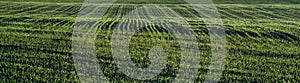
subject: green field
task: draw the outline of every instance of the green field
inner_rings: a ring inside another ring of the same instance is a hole
[[[290,4],[293,3],[299,3],[299,0],[294,0],[286,1],[276,0],[267,4],[226,4],[242,2],[245,0],[235,0],[232,2],[228,1],[216,1],[216,3],[227,3],[225,4],[216,4],[217,8],[221,15],[226,30],[227,44],[226,64],[220,82],[279,82],[300,82],[300,4]],[[80,82],[77,76],[72,58],[72,33],[77,14],[81,7],[81,3],[64,3],[42,2],[34,2],[40,0],[29,0],[33,2],[6,2],[11,0],[0,1],[0,82],[45,82],[49,81],[60,82]],[[165,50],[169,59],[168,66],[160,75],[150,80],[143,81],[130,78],[120,72],[114,63],[111,53],[110,42],[113,26],[118,23],[131,23],[140,24],[146,23],[139,20],[121,20],[123,15],[143,5],[137,4],[114,4],[107,12],[104,17],[105,20],[101,20],[97,33],[96,44],[97,48],[96,50],[100,65],[106,77],[112,82],[129,82],[133,81],[140,82],[169,82],[173,80],[178,69],[180,50],[177,42],[172,35],[160,27],[152,26],[146,27],[136,33],[132,39],[130,50],[131,57],[137,66],[141,67],[147,67],[150,63],[149,59],[146,55],[152,46],[157,45],[162,46]],[[199,42],[201,61],[198,72],[196,82],[204,81],[211,57],[210,37],[204,22],[188,4],[152,4],[155,6],[169,7],[185,19],[191,26],[190,28],[195,32]],[[277,1],[287,4],[273,4]],[[164,14],[166,12],[156,12]],[[254,1],[250,3],[259,3]]]
[[[299,0],[211,0],[215,3],[220,4],[299,4],[300,2]],[[168,4],[173,3],[174,4],[181,3],[179,4],[186,3],[184,0],[116,0],[116,3],[120,3],[133,4],[143,4],[147,3],[145,4],[154,3],[170,3]],[[2,1],[19,2],[50,2],[59,3],[57,2],[62,3],[82,3],[86,0],[0,0]]]

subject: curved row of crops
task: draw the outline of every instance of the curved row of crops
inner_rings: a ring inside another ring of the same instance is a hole
[[[57,4],[51,3],[16,3],[0,2],[0,81],[29,81],[42,82],[49,81],[72,82],[78,82],[72,58],[72,31],[77,14],[80,9],[81,5],[64,3]],[[300,45],[300,34],[299,5],[262,5],[218,4],[217,6],[223,19],[227,35],[227,54],[226,68],[220,82],[244,81],[261,82],[267,82],[277,81],[284,82],[288,81],[295,82],[300,81],[300,59],[299,55]],[[139,18],[157,18],[161,15],[171,18],[177,15],[183,16],[187,23],[191,25],[189,28],[195,32],[198,39],[201,57],[199,65],[199,70],[196,81],[204,81],[210,60],[210,41],[207,28],[201,19],[189,5],[183,4],[172,5],[168,4],[152,5],[144,10],[136,12],[141,16],[136,19],[120,19],[125,15],[143,5],[133,5],[131,4],[125,5],[120,4],[111,6],[103,19],[99,24],[96,41],[96,50],[100,65],[105,75],[113,82],[130,81],[140,81],[128,77],[120,72],[114,63],[111,53],[110,43],[113,27],[119,27],[117,24],[125,25],[130,30],[130,26],[143,26],[148,22],[138,19]],[[171,33],[159,26],[171,26],[167,24],[152,25],[148,24],[152,26],[146,26],[135,34],[131,40],[130,47],[130,55],[136,65],[141,68],[146,67],[151,64],[147,55],[152,46],[158,45],[163,47],[168,55],[168,59],[167,68],[158,76],[148,81],[173,81],[180,64],[179,58],[180,52],[178,43]],[[99,11],[106,6],[88,7],[93,9],[89,11]],[[159,16],[157,17],[151,17],[144,15],[149,13]],[[160,7],[168,7],[168,10],[162,9]],[[167,12],[172,10],[178,14]]]

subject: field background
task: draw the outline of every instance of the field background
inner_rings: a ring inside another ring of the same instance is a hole
[[[216,5],[222,17],[226,31],[228,53],[227,54],[225,69],[220,82],[241,82],[245,81],[252,82],[300,82],[300,7],[299,0],[265,0],[261,1],[257,0],[215,0]],[[0,6],[0,82],[26,82],[30,81],[35,82],[44,82],[48,81],[63,82],[79,82],[72,59],[72,32],[76,16],[80,9],[82,0],[27,0],[1,0]],[[141,1],[119,1],[117,5],[110,7],[104,19],[106,19],[101,21],[96,40],[97,49],[96,49],[101,67],[105,75],[113,82],[135,81],[140,82],[168,82],[173,80],[178,69],[178,57],[180,53],[178,46],[173,36],[159,27],[153,26],[146,27],[138,32],[132,39],[130,51],[132,58],[138,67],[147,67],[149,63],[149,59],[146,55],[150,48],[154,45],[160,45],[166,50],[169,60],[167,69],[157,77],[150,80],[142,81],[133,79],[126,76],[119,71],[113,61],[110,48],[110,38],[112,34],[112,27],[117,23],[130,23],[143,24],[144,22],[137,20],[119,20],[127,13],[143,5],[132,5],[131,3],[169,3],[167,4],[152,4],[161,6],[168,7],[176,12],[186,20],[192,26],[188,28],[193,30],[199,40],[199,46],[201,53],[199,71],[196,82],[204,81],[210,59],[210,41],[207,28],[201,19],[190,6],[179,1],[167,1],[155,0],[151,2],[147,0]],[[151,12],[164,13],[147,9],[146,12]],[[171,5],[171,3],[180,3],[182,4]]]
[[[299,4],[300,2],[299,0],[212,0],[214,3],[219,4]],[[116,4],[117,3],[132,3],[136,4],[147,3],[147,4],[152,3],[170,3],[168,4],[173,3],[185,3],[184,0],[117,0]],[[83,0],[0,0],[3,1],[20,2],[52,2],[56,3],[58,2],[62,3],[60,2],[75,3],[82,3],[85,1]]]

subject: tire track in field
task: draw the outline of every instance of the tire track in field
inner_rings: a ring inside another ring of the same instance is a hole
[[[14,15],[18,14],[21,14],[25,12],[36,10],[40,8],[47,7],[47,5],[38,5],[34,6],[31,6],[20,9],[19,10],[7,13],[7,15],[12,14],[16,14]]]

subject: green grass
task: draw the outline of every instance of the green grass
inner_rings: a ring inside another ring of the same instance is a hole
[[[300,2],[299,0],[212,0],[214,3],[219,4],[299,4]],[[183,0],[117,0],[116,3],[129,3],[138,4],[142,4],[157,3],[155,4],[162,3],[167,3],[169,4],[174,3],[172,4],[177,3],[187,3]],[[3,1],[20,2],[54,2],[58,3],[56,2],[73,3],[82,3],[85,1],[83,0],[0,0]]]
[[[252,82],[300,82],[300,38],[300,10],[300,5],[296,4],[216,4],[222,17],[226,31],[227,42],[226,67],[221,78],[220,82],[241,82],[245,81]],[[82,4],[59,3],[61,4],[51,3],[28,3],[18,2],[14,3],[6,2],[0,2],[0,69],[0,81],[23,81],[44,82],[48,81],[63,82],[79,82],[72,59],[72,34],[75,19]],[[139,67],[146,67],[150,64],[149,59],[146,55],[151,47],[155,45],[161,46],[165,49],[169,59],[168,66],[160,75],[155,78],[146,81],[173,81],[180,62],[177,61],[180,54],[178,44],[172,35],[164,31],[159,27],[151,26],[153,27],[146,27],[136,33],[132,39],[130,51],[131,57]],[[125,13],[142,5],[114,5],[109,10],[105,19],[101,21],[96,40],[96,50],[99,62],[105,75],[113,82],[128,81],[133,81],[146,82],[127,77],[118,70],[112,58],[110,44],[110,40],[112,33],[112,26],[117,23],[137,22],[139,24],[144,24],[138,20],[119,20]],[[202,20],[196,19],[198,17],[189,5],[181,4],[174,5],[160,4],[160,6],[165,6],[169,7],[182,16],[192,25],[190,28],[195,32],[199,42],[201,60],[196,82],[204,81],[210,60],[210,40],[207,32],[207,28]],[[115,10],[119,10],[117,14]]]

